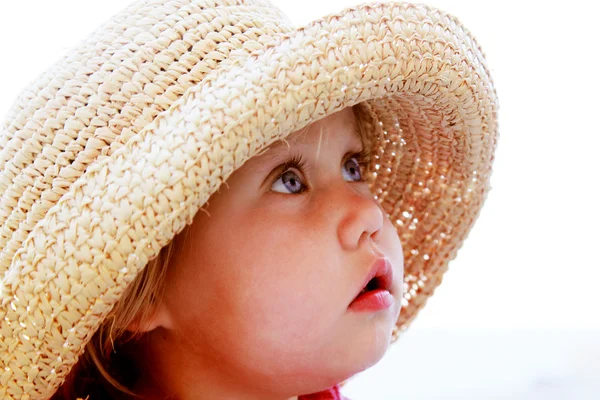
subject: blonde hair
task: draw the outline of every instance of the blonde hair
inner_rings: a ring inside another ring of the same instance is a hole
[[[143,335],[142,330],[130,331],[128,327],[149,319],[155,311],[154,306],[160,303],[165,289],[165,275],[175,249],[182,245],[189,235],[189,224],[174,237],[172,241],[162,248],[157,256],[149,262],[128,287],[122,296],[85,347],[85,351],[64,382],[52,398],[52,400],[67,399],[74,399],[79,397],[104,398],[108,395],[117,398],[127,396],[142,397],[132,392],[124,381],[133,381],[136,377],[126,376],[132,368],[123,368],[123,364],[131,361],[120,355],[117,349],[128,341],[137,339]],[[373,119],[363,102],[352,107],[357,125],[356,130],[366,149],[370,149],[368,133],[373,126]]]
[[[173,252],[189,235],[189,225],[182,230],[169,243],[162,248],[157,256],[149,261],[145,267],[127,288],[119,300],[85,347],[85,351],[64,382],[51,399],[73,399],[79,396],[87,396],[98,391],[109,393],[116,397],[126,394],[130,396],[139,397],[113,375],[120,375],[125,371],[120,371],[117,364],[123,361],[116,350],[121,345],[138,338],[143,334],[141,330],[131,331],[127,328],[133,324],[136,325],[149,319],[155,311],[155,305],[161,301],[164,290],[165,274],[170,263]],[[98,398],[92,394],[91,399]]]

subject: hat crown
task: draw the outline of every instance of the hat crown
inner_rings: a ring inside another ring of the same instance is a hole
[[[168,109],[189,88],[199,83],[208,72],[229,62],[231,55],[239,57],[261,48],[276,36],[294,29],[293,25],[277,7],[265,0],[155,0],[135,2],[99,27],[42,74],[18,97],[0,127],[0,277],[6,273],[14,255],[35,225],[60,198],[89,165],[114,153],[160,113]],[[29,210],[25,214],[20,208]]]

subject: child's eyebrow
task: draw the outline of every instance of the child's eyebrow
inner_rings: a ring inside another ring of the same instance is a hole
[[[291,149],[293,145],[283,138],[282,140],[277,141],[272,144],[266,149],[264,151],[261,155],[265,161],[271,161],[279,157],[281,153],[282,148],[285,147]]]
[[[263,157],[263,161],[270,163],[275,160],[281,157],[282,149],[286,148],[291,151],[297,139],[292,140],[288,140],[285,138],[276,141],[269,146],[257,155]],[[358,130],[356,123],[353,123],[351,128],[352,134],[353,132],[355,138],[359,140],[359,145],[358,149],[363,149],[364,145],[363,140]],[[327,132],[327,128],[321,129],[321,136],[319,137],[319,141],[322,140],[323,135],[323,131]],[[320,146],[320,142],[317,146],[317,153]],[[306,132],[303,131],[298,134],[301,135]]]

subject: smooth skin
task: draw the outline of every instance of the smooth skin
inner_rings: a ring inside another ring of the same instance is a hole
[[[362,149],[352,108],[346,108],[289,135],[286,140],[273,143],[267,151],[250,159],[232,174],[205,206],[206,212],[198,212],[190,229],[189,238],[178,248],[167,273],[165,295],[152,320],[143,322],[145,334],[140,342],[137,363],[145,377],[136,388],[150,398],[264,400],[296,399],[300,395],[324,390],[376,364],[386,352],[401,306],[404,261],[401,243],[394,226],[375,200],[352,155]],[[348,309],[375,260],[382,255],[388,257],[394,269],[393,306],[376,312],[358,312]],[[297,153],[307,161],[302,170],[292,167],[284,171],[279,167]]]

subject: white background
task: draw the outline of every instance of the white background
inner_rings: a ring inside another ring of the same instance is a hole
[[[598,14],[591,1],[548,2],[431,0],[427,2],[457,16],[479,41],[487,57],[500,101],[500,137],[492,178],[492,190],[476,224],[447,273],[442,284],[410,328],[377,365],[353,378],[342,391],[354,400],[399,399],[600,399],[600,303],[598,250],[600,217],[599,175],[600,41]],[[0,7],[0,115],[4,115],[22,88],[93,29],[128,3],[120,0],[86,1],[82,0],[18,1],[3,0]],[[281,0],[276,2],[297,25],[359,2],[346,0]]]

